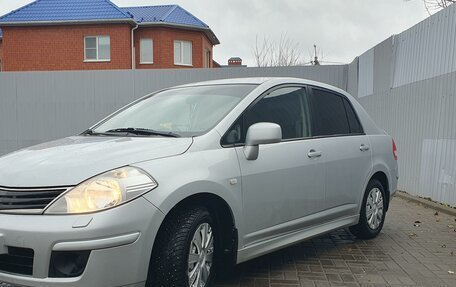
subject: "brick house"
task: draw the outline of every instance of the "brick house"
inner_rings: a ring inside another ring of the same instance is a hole
[[[38,0],[0,17],[0,63],[2,71],[34,71],[79,70],[132,69],[189,68],[213,68],[213,48],[219,41],[209,26],[178,5],[145,6],[139,7],[119,7],[108,0]]]
[[[3,54],[2,43],[2,31],[0,28],[0,73],[2,70],[2,58]]]

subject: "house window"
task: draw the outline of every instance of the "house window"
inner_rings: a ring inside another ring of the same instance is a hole
[[[141,39],[140,42],[140,63],[143,64],[153,64],[153,40],[151,39]]]
[[[88,36],[84,38],[85,52],[85,56],[84,61],[110,61],[110,36]]]
[[[205,68],[211,68],[211,51],[207,49],[205,51]]]
[[[174,41],[174,64],[177,65],[182,65],[191,66],[192,64],[192,42],[188,41]]]

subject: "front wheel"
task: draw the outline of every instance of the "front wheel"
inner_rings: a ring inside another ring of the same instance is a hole
[[[360,218],[358,224],[349,228],[351,233],[357,237],[361,239],[368,239],[375,238],[379,234],[382,229],[384,222],[386,214],[385,189],[381,183],[377,179],[372,179],[368,184],[365,193],[360,214]]]
[[[163,227],[158,234],[152,255],[147,286],[162,287],[207,287],[211,286],[215,273],[214,263],[216,258],[216,228],[213,220],[209,212],[204,207],[190,207],[174,214],[165,220]]]

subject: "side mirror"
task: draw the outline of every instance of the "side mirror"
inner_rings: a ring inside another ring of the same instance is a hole
[[[266,122],[261,123],[257,123],[249,127],[247,131],[245,144],[244,151],[247,160],[255,160],[258,158],[259,150],[259,145],[264,144],[279,143],[282,139],[282,133],[281,128],[278,124]]]

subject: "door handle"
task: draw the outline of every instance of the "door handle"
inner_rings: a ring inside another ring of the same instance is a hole
[[[308,152],[307,156],[308,154],[308,157],[312,159],[313,158],[317,158],[322,156],[322,152],[320,151],[316,151],[313,149],[312,149]]]
[[[367,151],[371,148],[370,147],[364,144],[361,144],[360,149],[360,151],[364,151],[362,152]]]

